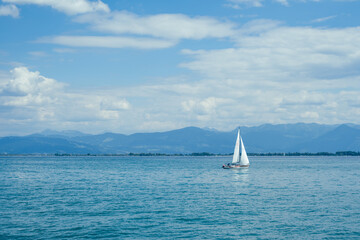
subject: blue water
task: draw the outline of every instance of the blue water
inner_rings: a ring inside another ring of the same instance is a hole
[[[234,170],[221,170],[222,164],[230,161],[230,157],[0,157],[0,239],[196,239],[360,239],[360,157],[250,157],[251,165],[250,169]]]

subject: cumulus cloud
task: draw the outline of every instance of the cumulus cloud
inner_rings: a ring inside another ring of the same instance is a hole
[[[11,4],[12,5],[1,5],[0,8],[0,16],[10,16],[14,18],[17,18],[19,15],[19,11],[17,7],[15,5]]]
[[[212,97],[211,97],[198,101],[192,99],[182,102],[183,109],[188,112],[192,112],[194,111],[199,114],[201,115],[208,114],[214,111],[215,111],[217,98]]]
[[[11,3],[16,4],[33,4],[43,6],[48,6],[61,12],[63,12],[69,15],[84,14],[84,13],[95,12],[109,12],[110,10],[108,6],[100,0],[95,1],[81,0],[60,0],[62,1],[56,0],[3,0],[3,2]]]
[[[208,93],[200,100],[188,100],[183,103],[183,110],[187,112],[192,111],[199,115],[207,112],[201,110],[201,102],[210,97],[227,97],[226,104],[216,104],[214,114],[221,109],[222,113],[216,117],[226,116],[236,120],[241,119],[241,123],[253,125],[268,122],[273,123],[302,122],[342,123],[344,118],[349,122],[357,122],[358,112],[355,106],[359,99],[349,92],[356,92],[360,96],[360,90],[357,86],[360,79],[360,72],[357,66],[360,62],[360,46],[357,41],[360,36],[360,32],[358,27],[340,29],[319,29],[307,27],[288,27],[270,21],[267,25],[265,19],[244,25],[238,36],[233,38],[236,44],[233,48],[210,50],[183,50],[183,54],[188,55],[193,61],[184,62],[179,66],[201,73],[207,81],[208,86],[203,85],[197,94]]]
[[[266,123],[280,123],[313,122],[328,123],[357,122],[360,116],[359,105],[360,88],[356,87],[360,80],[360,76],[344,77],[336,79],[313,79],[294,78],[275,82],[271,77],[267,79],[260,73],[253,73],[254,80],[249,78],[249,74],[228,76],[226,78],[210,77],[194,82],[187,81],[167,80],[153,84],[94,90],[84,89],[70,90],[67,86],[55,80],[47,78],[38,73],[23,68],[13,70],[10,77],[0,81],[0,122],[21,132],[21,127],[27,126],[26,130],[39,131],[45,128],[51,128],[60,130],[73,129],[94,133],[109,131],[127,133],[170,130],[188,126],[211,127],[221,130],[230,130],[239,125],[256,125]]]
[[[29,71],[26,67],[18,67],[11,70],[12,78],[5,83],[0,90],[1,95],[9,95],[22,96],[31,95],[35,96],[44,94],[48,95],[57,91],[63,88],[64,84],[58,82],[53,79],[47,78],[43,76],[42,77],[38,71],[33,72]]]
[[[130,103],[122,96],[116,93],[111,95],[94,91],[70,91],[65,84],[50,78],[44,77],[37,71],[31,71],[25,67],[18,67],[13,69],[8,77],[1,77],[0,82],[0,122],[5,122],[11,126],[23,126],[27,125],[27,130],[32,129],[32,126],[41,128],[48,127],[58,128],[61,127],[74,129],[83,122],[87,127],[89,122],[97,123],[103,121],[110,121],[115,122],[121,119],[123,112],[131,108]]]
[[[200,124],[221,126],[223,117],[227,116],[228,104],[234,104],[233,100],[222,97],[223,88],[216,97],[209,96],[215,87],[218,87],[216,82],[201,81],[196,83],[182,83],[168,82],[163,84],[147,85],[109,89],[87,90],[70,90],[67,86],[55,80],[43,76],[38,72],[31,71],[24,67],[13,69],[9,77],[3,78],[0,82],[0,122],[7,124],[14,131],[25,133],[24,129],[32,131],[39,131],[45,128],[62,129],[75,129],[95,133],[107,131],[116,131],[126,133],[141,131],[158,131],[178,128],[190,125],[200,126]],[[194,98],[194,94],[199,97]]]
[[[82,90],[71,90],[62,83],[25,68],[14,68],[9,79],[1,75],[0,88],[0,123],[9,125],[9,127],[32,126],[33,132],[44,128],[67,129],[76,129],[89,132],[115,131],[125,133],[144,131],[161,131],[188,126],[211,127],[221,130],[230,130],[239,125],[256,125],[266,123],[284,123],[309,122],[330,123],[357,122],[360,117],[359,105],[360,101],[360,72],[358,68],[360,61],[359,28],[355,27],[339,29],[321,29],[306,27],[289,27],[273,21],[259,20],[244,25],[231,39],[235,43],[232,48],[213,50],[183,50],[190,60],[179,65],[203,75],[203,80],[194,81],[180,81],[167,79],[160,83],[110,89]]]

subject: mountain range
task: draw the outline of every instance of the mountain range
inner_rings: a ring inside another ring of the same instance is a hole
[[[229,132],[224,132],[211,129],[205,129],[194,127],[187,127],[181,129],[163,132],[145,133],[137,133],[129,135],[114,133],[106,133],[93,135],[75,131],[60,131],[46,130],[40,133],[24,136],[10,136],[0,138],[0,154],[52,154],[56,153],[87,154],[111,154],[144,153],[184,154],[205,152],[219,154],[228,154],[233,152],[237,129]],[[331,125],[296,123],[298,124],[282,124],[274,125],[268,124],[252,127],[240,127],[242,137],[248,153],[284,153],[291,152],[310,153],[325,152],[334,153],[338,151],[360,151],[360,125],[351,124]]]

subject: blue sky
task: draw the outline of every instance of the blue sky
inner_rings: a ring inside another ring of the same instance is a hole
[[[241,125],[253,126],[268,123],[277,124],[281,123],[312,122],[325,124],[360,123],[360,18],[359,13],[360,1],[328,0],[187,0],[180,1],[148,0],[91,1],[87,0],[1,0],[0,8],[0,136],[29,134],[47,129],[64,130],[74,129],[89,133],[100,133],[108,131],[124,133],[163,131],[189,126],[208,127],[226,131]]]

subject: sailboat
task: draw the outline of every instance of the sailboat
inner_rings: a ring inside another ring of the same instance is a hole
[[[225,169],[236,168],[240,168],[249,167],[249,160],[244,146],[243,141],[240,135],[240,127],[238,130],[236,142],[235,146],[234,151],[232,162],[222,166]],[[241,146],[241,157],[240,154],[240,144]]]

